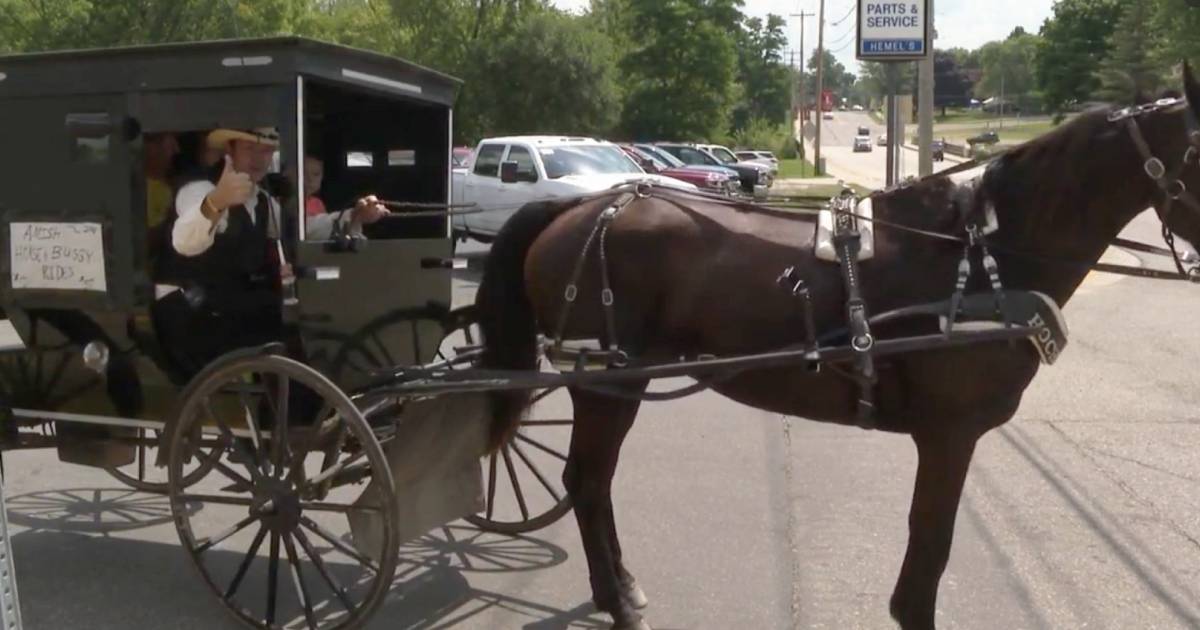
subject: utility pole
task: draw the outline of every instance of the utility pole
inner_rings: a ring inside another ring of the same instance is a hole
[[[800,148],[801,158],[804,158],[805,118],[805,112],[806,104],[804,96],[804,85],[805,59],[804,52],[805,18],[814,16],[814,13],[801,12],[790,14],[791,17],[799,17],[801,22],[800,31],[800,45],[799,56],[800,62],[799,66],[798,81],[799,87],[794,93],[798,91],[800,123]]]
[[[818,29],[817,82],[817,93],[815,97],[817,114],[816,119],[814,150],[814,170],[817,175],[824,175],[821,165],[821,136],[823,113],[823,77],[824,55],[823,37],[824,31],[825,0],[820,0],[819,6]]]
[[[925,58],[919,63],[919,90],[918,143],[919,157],[918,172],[920,177],[925,177],[933,173],[932,150],[934,109],[935,103],[935,69],[934,50],[936,46],[930,41],[930,47]],[[934,23],[934,0],[927,0],[926,9],[928,13],[929,27],[933,35],[932,39],[936,42],[936,29]]]

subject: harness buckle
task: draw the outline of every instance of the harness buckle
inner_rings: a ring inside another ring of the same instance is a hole
[[[1166,169],[1164,164],[1158,157],[1150,157],[1144,164],[1144,169],[1148,176],[1155,180],[1160,180],[1166,175]]]
[[[564,294],[564,299],[568,302],[574,302],[576,298],[578,293],[578,287],[574,283],[567,285]]]
[[[609,306],[613,305],[614,301],[614,297],[613,293],[611,289],[604,289],[601,293],[602,302],[604,306]]]
[[[650,182],[642,181],[637,183],[634,189],[634,193],[637,198],[643,199],[650,198],[653,186]]]
[[[1164,189],[1167,194],[1174,200],[1179,200],[1187,190],[1186,184],[1184,184],[1182,180],[1177,179],[1167,183]]]

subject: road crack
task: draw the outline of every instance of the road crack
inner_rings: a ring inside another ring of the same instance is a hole
[[[1045,424],[1094,466],[1099,472],[1132,500],[1145,507],[1157,518],[1198,550],[1200,550],[1200,540],[1186,531],[1181,525],[1167,515],[1157,504],[1141,495],[1126,482],[1118,476],[1113,473],[1098,459],[1096,455],[1103,455],[1112,457],[1112,455],[1074,439],[1053,422],[1047,420]],[[1153,467],[1136,460],[1129,460],[1152,469]]]

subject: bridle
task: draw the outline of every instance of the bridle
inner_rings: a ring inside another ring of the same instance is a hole
[[[1157,186],[1163,197],[1163,204],[1153,204],[1162,225],[1162,236],[1169,249],[1165,250],[1118,238],[1116,244],[1155,254],[1170,254],[1179,273],[1162,276],[1167,279],[1185,279],[1200,283],[1200,267],[1185,268],[1175,245],[1175,236],[1170,230],[1168,221],[1177,201],[1200,218],[1200,203],[1181,178],[1189,167],[1200,167],[1200,123],[1185,99],[1167,98],[1152,103],[1123,109],[1112,112],[1107,119],[1111,122],[1125,121],[1131,137],[1143,160],[1143,171]],[[1177,167],[1171,172],[1162,160],[1154,155],[1138,123],[1138,118],[1147,113],[1173,109],[1183,107],[1188,145]]]

